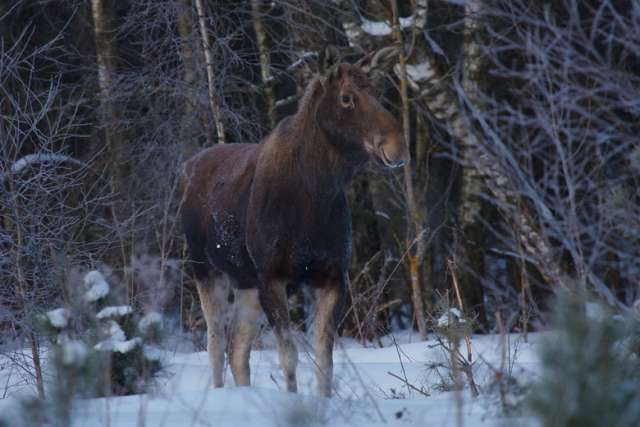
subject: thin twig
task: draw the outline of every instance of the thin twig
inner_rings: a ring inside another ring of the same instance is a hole
[[[448,266],[450,270],[452,277],[452,281],[454,286],[455,294],[456,292],[456,297],[461,313],[464,313],[464,306],[462,301],[461,294],[452,261],[448,259]],[[469,334],[465,333],[464,335],[467,352],[467,359],[469,363],[472,363],[472,351],[471,342]]]
[[[407,379],[401,377],[389,371],[388,370],[387,374],[399,380],[404,383],[407,387],[427,397],[431,397],[429,393],[423,390],[416,387],[410,383],[409,383]]]

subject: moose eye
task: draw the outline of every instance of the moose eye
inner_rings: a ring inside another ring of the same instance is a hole
[[[341,102],[343,107],[346,108],[354,108],[355,105],[353,97],[349,94],[342,94],[341,97]]]

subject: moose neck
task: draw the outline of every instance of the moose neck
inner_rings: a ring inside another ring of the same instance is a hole
[[[261,155],[262,163],[268,166],[258,172],[268,174],[268,179],[276,185],[299,188],[299,194],[311,199],[318,210],[329,207],[335,198],[343,195],[344,188],[365,163],[368,157],[364,152],[358,153],[342,148],[355,145],[346,144],[339,132],[328,132],[319,125],[318,118],[318,106],[325,95],[322,78],[316,78],[308,87],[296,113],[282,120],[266,141]]]
[[[289,134],[287,139],[293,146],[291,152],[294,158],[292,159],[297,165],[304,182],[312,186],[332,186],[338,190],[342,190],[367,161],[367,154],[348,147],[357,147],[356,143],[351,145],[339,131],[330,132],[322,128],[319,123],[318,114],[323,114],[317,110],[324,94],[323,82],[318,78],[310,84],[301,102],[299,109],[290,119],[287,132]]]
[[[314,117],[310,120],[305,116],[297,114],[291,118],[295,136],[289,140],[295,145],[291,151],[301,182],[308,188],[313,189],[318,193],[331,192],[340,193],[362,167],[367,160],[358,155],[339,148],[345,146],[341,134],[328,133],[319,126]]]

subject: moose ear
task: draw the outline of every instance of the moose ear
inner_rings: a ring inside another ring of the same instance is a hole
[[[321,51],[319,59],[320,73],[324,75],[327,74],[334,69],[340,62],[340,53],[335,46],[330,45]]]

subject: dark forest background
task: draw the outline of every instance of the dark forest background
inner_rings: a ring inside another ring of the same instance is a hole
[[[353,217],[353,254],[350,271],[349,299],[341,333],[368,343],[393,329],[414,328],[424,337],[433,327],[432,319],[449,306],[459,307],[480,332],[496,331],[498,318],[511,332],[543,327],[548,297],[560,291],[602,301],[617,311],[627,311],[640,296],[640,142],[640,5],[637,1],[333,0],[234,1],[210,0],[1,0],[0,9],[0,342],[37,341],[32,316],[68,301],[87,269],[102,269],[122,299],[144,310],[163,310],[185,331],[204,328],[194,284],[184,266],[185,245],[177,218],[181,207],[176,185],[182,162],[201,148],[222,143],[259,142],[279,120],[293,112],[306,85],[321,66],[326,48],[332,45],[345,62],[355,62],[366,56],[371,76],[382,102],[402,123],[410,141],[412,161],[401,171],[387,172],[371,167],[356,177],[348,190]],[[290,302],[295,320],[303,330],[312,299],[303,289],[292,289]]]

